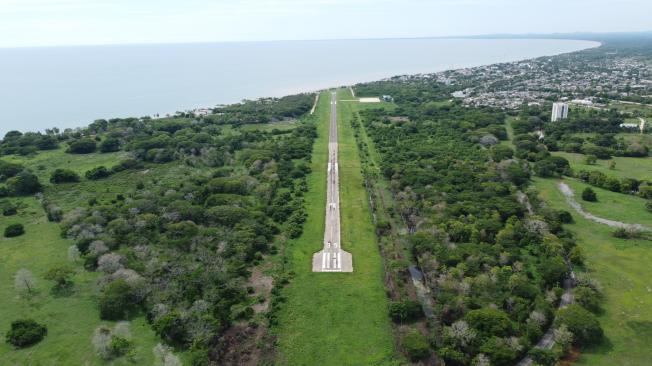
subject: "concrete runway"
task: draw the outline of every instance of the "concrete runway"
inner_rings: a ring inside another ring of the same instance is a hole
[[[337,101],[336,94],[334,91],[331,96],[331,112],[329,134],[329,158],[327,176],[327,192],[326,213],[325,218],[324,249],[314,254],[313,259],[312,268],[313,272],[353,272],[352,259],[351,254],[341,249],[340,232],[339,180],[338,163],[338,145],[337,122]]]

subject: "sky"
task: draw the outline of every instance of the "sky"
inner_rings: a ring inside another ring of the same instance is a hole
[[[646,31],[652,30],[652,1],[648,0],[0,0],[0,47],[23,47],[69,45],[199,42],[371,38],[462,36],[500,33],[611,32]]]

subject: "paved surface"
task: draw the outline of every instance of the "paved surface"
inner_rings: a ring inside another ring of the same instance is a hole
[[[338,165],[338,147],[337,124],[337,101],[336,94],[334,91],[331,96],[331,111],[329,135],[329,158],[327,176],[327,189],[326,216],[324,239],[324,249],[314,254],[313,259],[312,268],[313,272],[352,272],[353,270],[351,254],[341,249],[340,232],[339,178]]]

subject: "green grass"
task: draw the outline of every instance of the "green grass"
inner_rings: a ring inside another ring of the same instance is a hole
[[[288,121],[283,121],[267,123],[263,124],[246,124],[241,126],[240,129],[244,131],[259,131],[270,132],[276,129],[282,131],[286,131],[294,129],[296,126],[296,120],[286,120]]]
[[[288,252],[292,268],[297,274],[284,292],[288,299],[279,315],[278,340],[278,365],[381,365],[394,363],[394,347],[391,324],[387,312],[387,298],[384,290],[382,264],[370,215],[366,193],[362,183],[359,158],[352,128],[342,120],[350,117],[342,108],[338,108],[339,120],[340,191],[342,223],[342,247],[353,254],[354,273],[312,273],[311,268],[312,255],[323,247],[328,133],[330,106],[330,93],[324,93],[321,97],[317,111],[319,136],[315,143],[312,162],[312,173],[309,178],[309,191],[306,195],[308,218],[301,238],[289,242]]]
[[[577,201],[583,206],[585,210],[595,215],[600,217],[632,224],[641,224],[652,228],[652,214],[645,209],[646,200],[635,196],[618,193],[592,186],[575,179],[565,179],[564,182],[573,189]],[[587,187],[591,187],[596,193],[598,198],[598,202],[588,202],[581,199],[581,193]]]
[[[613,176],[619,178],[633,178],[641,180],[652,180],[652,157],[643,158],[617,157],[611,158],[617,163],[614,170],[609,169],[609,164],[611,160],[598,160],[595,165],[589,165],[585,164],[585,155],[577,153],[554,152],[553,155],[564,157],[569,160],[572,169],[576,171],[584,170],[593,171],[593,170],[600,171],[609,176]]]
[[[14,155],[1,157],[3,160],[22,164],[31,168],[43,183],[49,182],[50,176],[53,171],[58,168],[70,169],[76,172],[82,177],[87,170],[103,165],[108,168],[110,168],[129,155],[123,152],[110,153],[72,154],[65,153],[64,147],[55,150],[41,151],[37,155],[29,156],[20,156]]]
[[[12,200],[24,206],[19,210],[19,215],[11,217],[3,217],[0,222],[0,233],[8,224],[21,223],[25,226],[26,234],[16,238],[0,238],[0,310],[0,334],[4,335],[13,320],[28,317],[46,325],[49,332],[42,342],[26,349],[15,350],[0,337],[0,365],[102,365],[106,364],[121,365],[133,364],[124,358],[111,362],[105,362],[96,357],[92,348],[91,340],[94,329],[102,324],[112,324],[100,320],[96,302],[97,293],[96,288],[97,273],[85,271],[80,264],[70,264],[76,271],[74,278],[74,292],[68,296],[54,296],[50,291],[53,283],[42,278],[44,273],[53,266],[71,263],[67,260],[67,249],[73,242],[61,238],[58,224],[48,222],[37,200],[31,196]],[[135,364],[149,364],[153,362],[152,347],[159,341],[143,317],[132,320],[131,329],[135,347],[134,356]],[[28,299],[20,298],[14,288],[14,274],[22,267],[32,272],[37,284],[37,293]]]
[[[602,304],[604,311],[599,317],[607,339],[604,344],[596,348],[583,351],[576,365],[607,366],[615,365],[628,366],[648,365],[652,359],[652,349],[649,344],[652,337],[652,287],[649,268],[652,261],[652,242],[639,240],[622,240],[611,236],[613,229],[584,219],[573,211],[566,203],[563,196],[556,187],[557,180],[545,179],[536,179],[535,183],[540,192],[541,197],[553,208],[569,210],[572,214],[576,223],[565,226],[576,234],[578,243],[586,255],[586,265],[592,277],[598,279],[604,287],[605,299]],[[634,215],[647,213],[637,206],[631,208]],[[626,209],[630,200],[624,199],[620,209]],[[608,209],[614,202],[603,202],[604,209]],[[597,205],[587,209],[597,215]],[[614,214],[610,218],[619,219]],[[599,199],[602,192],[598,192]]]

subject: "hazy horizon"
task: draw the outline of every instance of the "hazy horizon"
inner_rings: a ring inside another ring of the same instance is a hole
[[[424,38],[452,38],[503,34],[610,33],[651,31],[647,14],[652,13],[652,2],[640,0],[624,0],[615,5],[607,0],[535,1],[525,3],[514,0],[465,0],[461,1],[441,0],[430,1],[418,0],[319,0],[307,3],[297,0],[251,0],[223,1],[193,0],[189,1],[171,0],[156,1],[150,0],[129,1],[124,0],[0,0],[0,48],[101,45],[203,43],[367,39]]]

